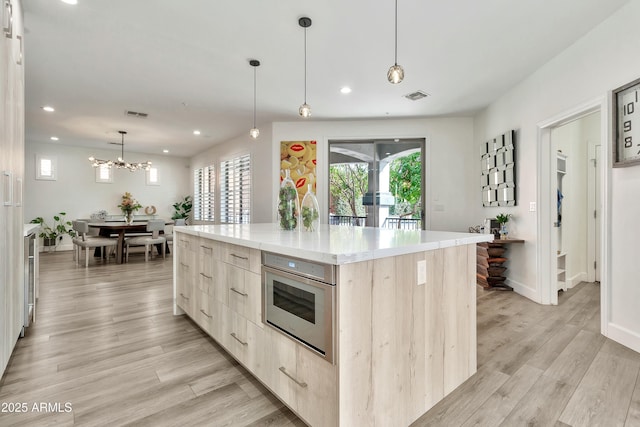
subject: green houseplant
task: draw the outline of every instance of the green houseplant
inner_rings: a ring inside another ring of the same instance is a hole
[[[31,220],[30,223],[39,224],[41,228],[39,236],[43,238],[44,246],[56,246],[65,234],[67,234],[72,237],[76,237],[76,232],[73,230],[71,221],[66,221],[65,218],[66,212],[61,212],[53,216],[53,225],[49,226],[46,222],[43,217],[37,217]]]
[[[512,214],[505,214],[501,213],[496,216],[496,220],[500,225],[500,230],[499,232],[501,241],[502,240],[506,240],[508,237],[508,231],[506,225],[511,217],[512,217]]]
[[[185,223],[186,223],[192,210],[192,206],[193,206],[190,195],[186,195],[184,199],[173,204],[174,212],[171,218],[174,220],[179,219],[185,219]]]

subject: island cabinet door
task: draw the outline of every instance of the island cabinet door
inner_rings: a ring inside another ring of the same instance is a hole
[[[196,289],[195,294],[194,314],[193,319],[200,327],[203,330],[212,336],[212,326],[214,323],[214,313],[211,302],[207,293]]]
[[[312,426],[336,426],[338,418],[337,413],[337,370],[335,366],[316,355],[306,348],[275,330],[270,328],[264,328],[266,343],[265,377],[260,379],[289,407],[294,411],[307,423]]]
[[[264,372],[265,368],[265,345],[264,331],[235,311],[222,306],[225,313],[223,331],[226,336],[223,339],[223,344],[228,351],[255,376],[264,381],[265,376]]]
[[[229,264],[225,264],[224,273],[224,281],[227,287],[228,304],[230,308],[238,313],[257,326],[263,328],[262,318],[261,297],[261,275]]]
[[[298,344],[297,349],[297,377],[308,385],[304,387],[300,387],[297,391],[297,413],[308,423],[313,426],[336,426],[338,421],[337,382],[337,371],[336,366],[319,357]]]
[[[197,237],[179,233],[177,233],[175,242],[176,246],[175,250],[177,258],[176,267],[176,303],[192,318],[194,314],[195,290],[197,287],[196,280],[196,276],[198,268],[198,262],[196,249],[197,245]]]

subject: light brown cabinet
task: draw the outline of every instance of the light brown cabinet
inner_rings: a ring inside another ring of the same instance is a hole
[[[340,265],[336,287],[335,326],[335,363],[331,364],[284,334],[262,323],[261,288],[261,259],[259,250],[177,232],[176,304],[290,408],[309,424],[315,426],[390,425],[409,425],[473,374],[476,370],[475,270],[476,256],[475,244],[465,245]],[[424,265],[426,283],[419,283],[418,267]]]

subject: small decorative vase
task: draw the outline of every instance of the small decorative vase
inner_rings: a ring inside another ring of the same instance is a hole
[[[299,201],[296,187],[293,181],[290,177],[290,171],[287,169],[279,191],[278,206],[278,215],[280,227],[285,230],[295,230],[297,226],[299,211]]]
[[[500,233],[500,240],[507,240],[508,238],[508,232],[507,228],[506,223],[502,223],[501,226],[499,233]]]
[[[307,192],[303,198],[300,209],[300,221],[302,224],[304,230],[309,231],[317,231],[319,228],[319,205],[316,197],[312,190],[312,184],[307,184]]]
[[[130,225],[133,224],[133,220],[134,216],[133,212],[126,212],[125,215],[125,220],[126,224]]]

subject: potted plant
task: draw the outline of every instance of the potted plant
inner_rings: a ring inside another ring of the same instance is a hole
[[[511,217],[512,217],[512,214],[505,214],[501,213],[496,216],[496,221],[500,224],[500,228],[499,232],[501,241],[502,240],[506,240],[508,237],[508,231],[506,225]]]
[[[65,221],[65,212],[61,212],[53,216],[53,225],[50,227],[42,217],[37,217],[31,220],[30,223],[39,224],[41,228],[38,236],[43,238],[44,246],[56,246],[65,234],[67,234],[72,237],[76,237],[76,232],[73,230],[71,221]]]
[[[184,199],[173,204],[174,212],[171,218],[174,220],[184,219],[186,224],[192,209],[192,205],[191,196],[187,194]]]

